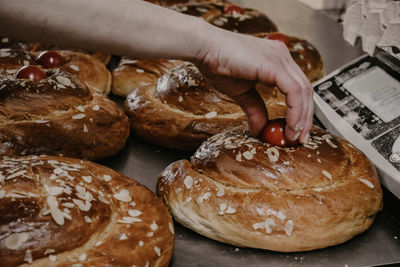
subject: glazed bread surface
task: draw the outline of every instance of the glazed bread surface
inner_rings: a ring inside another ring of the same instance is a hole
[[[183,64],[183,61],[175,60],[158,60],[138,59],[134,59],[123,56],[117,68],[113,70],[112,75],[112,93],[123,97],[127,97],[131,92],[138,88],[142,87],[155,86],[157,83],[158,78],[173,68]]]
[[[364,154],[342,139],[333,136],[317,127],[312,128],[310,141],[305,145],[284,148],[272,146],[250,136],[248,131],[237,128],[215,135],[202,144],[190,161],[182,160],[172,163],[160,175],[156,191],[164,200],[176,221],[206,237],[236,246],[258,248],[285,252],[304,251],[327,247],[344,242],[368,229],[373,222],[375,216],[382,207],[382,192],[374,167]]]
[[[193,151],[207,138],[228,128],[246,124],[245,116],[240,107],[235,104],[232,99],[220,93],[212,87],[193,64],[187,63],[164,74],[158,81],[157,86],[142,87],[137,89],[128,96],[125,103],[124,109],[130,120],[133,132],[138,135],[144,140],[174,149]]]
[[[167,266],[171,258],[174,244],[174,231],[172,219],[161,199],[157,197],[149,190],[132,179],[103,166],[86,161],[69,158],[49,156],[28,156],[30,157],[6,158],[0,161],[0,250],[1,266],[160,266]]]
[[[61,155],[87,159],[97,159],[107,157],[115,154],[124,146],[129,134],[129,122],[127,118],[117,105],[106,97],[88,87],[74,75],[64,70],[64,68],[74,68],[75,65],[64,65],[63,68],[46,70],[46,78],[38,81],[25,80],[16,77],[17,70],[24,65],[34,64],[34,57],[30,54],[23,50],[7,49],[0,49],[0,156],[13,156],[35,154]]]

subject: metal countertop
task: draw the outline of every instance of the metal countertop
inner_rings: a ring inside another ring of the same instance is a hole
[[[387,264],[400,263],[400,200],[384,188],[384,208],[378,215],[372,227],[364,233],[343,244],[315,251],[298,253],[281,253],[263,250],[239,248],[213,241],[177,224],[175,231],[176,236],[174,254],[170,266],[175,267],[216,266],[220,267],[253,266],[361,266],[374,266]],[[233,2],[263,11],[277,24],[281,32],[288,34],[305,38],[317,47],[323,57],[326,71],[330,72],[362,54],[360,47],[352,47],[342,39],[342,27],[329,17],[294,0],[239,0]],[[149,188],[154,192],[158,176],[171,162],[184,158],[189,158],[192,154],[167,149],[144,142],[132,135],[124,149],[117,155],[99,162],[135,179]],[[114,97],[115,101],[122,103],[122,99]]]

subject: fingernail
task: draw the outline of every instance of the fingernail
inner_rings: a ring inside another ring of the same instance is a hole
[[[310,135],[309,134],[308,132],[303,138],[302,142],[303,144],[308,143]]]
[[[296,124],[295,129],[295,131],[300,131],[305,127],[298,125],[300,124]]]
[[[296,133],[293,138],[294,138],[294,141],[297,140],[301,132],[299,131],[297,132]]]

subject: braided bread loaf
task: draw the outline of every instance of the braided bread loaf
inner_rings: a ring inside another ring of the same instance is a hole
[[[217,91],[210,85],[193,64],[189,63],[185,63],[163,75],[158,81],[157,86],[140,87],[128,96],[125,102],[124,109],[130,120],[133,131],[143,139],[147,141],[171,148],[192,151],[196,149],[205,139],[228,128],[246,124],[245,116],[239,106],[235,104],[233,100]]]
[[[2,49],[22,50],[28,53],[32,57],[33,61],[31,64],[36,64],[35,58],[47,50],[52,49],[56,49],[58,50],[53,50],[64,58],[65,64],[56,67],[75,75],[88,86],[97,91],[105,95],[109,93],[111,89],[111,73],[107,70],[106,66],[95,57],[81,51],[61,50],[54,46],[46,45],[38,43],[27,43],[5,37],[1,38],[0,47]]]
[[[23,50],[5,48],[0,50],[0,104],[1,108],[0,115],[0,156],[10,156],[30,154],[38,154],[61,155],[90,159],[96,159],[114,155],[124,146],[129,134],[129,124],[126,117],[116,104],[87,86],[74,75],[66,71],[84,71],[84,68],[77,70],[77,62],[72,58],[70,62],[59,68],[46,70],[44,79],[36,81],[21,79],[16,76],[17,71],[21,66],[35,64],[34,56]]]
[[[339,244],[368,229],[371,225],[377,212],[382,208],[382,192],[377,175],[371,163],[364,154],[342,139],[334,137],[317,127],[312,127],[310,141],[303,146],[281,148],[269,145],[249,136],[249,132],[239,128],[232,129],[212,137],[202,144],[190,161],[182,160],[173,163],[167,167],[159,177],[157,192],[162,197],[176,220],[185,226],[209,238],[237,246],[288,252],[311,250]]]
[[[89,162],[76,159],[50,156],[30,156],[17,158],[5,158],[0,161],[0,257],[2,266],[17,266],[26,263],[33,266],[168,266],[174,246],[174,229],[171,217],[161,200],[145,187],[127,177],[108,168]]]

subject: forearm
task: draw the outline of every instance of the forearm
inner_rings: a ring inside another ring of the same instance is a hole
[[[0,0],[0,35],[13,37],[23,40],[35,41],[72,47],[77,47],[120,55],[149,58],[178,58],[190,60],[196,59],[201,50],[206,46],[210,39],[206,38],[208,32],[214,31],[213,27],[208,25],[200,19],[181,14],[143,1],[125,0],[110,1],[106,0],[70,0],[66,1],[54,0]]]

